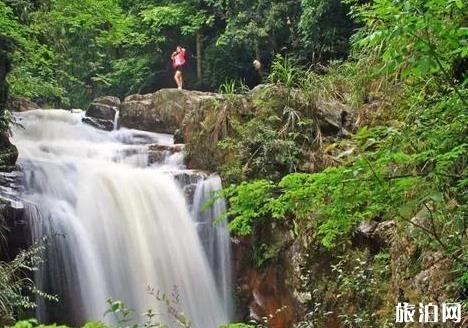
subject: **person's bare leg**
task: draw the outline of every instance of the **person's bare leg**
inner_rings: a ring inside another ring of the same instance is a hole
[[[182,73],[179,71],[177,71],[175,75],[175,79],[178,87],[178,89],[182,89],[182,83],[183,85],[182,78]]]
[[[177,70],[174,76],[174,79],[178,88],[179,88],[179,84],[178,73],[179,73]]]
[[[183,79],[183,75],[181,71],[179,76],[180,82],[179,80],[180,84],[180,89],[183,89],[183,81],[184,83]]]

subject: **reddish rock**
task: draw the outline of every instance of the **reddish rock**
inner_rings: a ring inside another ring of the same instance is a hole
[[[252,269],[245,272],[242,279],[241,288],[243,292],[251,294],[248,305],[252,319],[260,321],[265,317],[270,328],[285,328],[292,327],[293,323],[297,320],[296,315],[296,302],[285,285],[285,276],[282,268],[277,266],[271,265],[264,271]]]

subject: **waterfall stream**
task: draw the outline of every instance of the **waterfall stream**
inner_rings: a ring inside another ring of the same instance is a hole
[[[212,197],[212,193],[222,188],[221,179],[217,176],[212,176],[199,182],[196,187],[194,198],[193,215],[196,219],[198,232],[207,254],[210,265],[214,274],[217,285],[222,297],[226,312],[230,315],[233,311],[233,306],[231,298],[232,293],[232,289],[230,241],[226,220],[217,223],[213,221],[222,215],[226,209],[226,205],[224,200],[218,199],[210,208],[205,208],[206,201]],[[214,230],[213,223],[217,227]]]
[[[82,114],[61,110],[40,110],[19,114],[17,118],[21,126],[13,127],[13,142],[17,145],[20,155],[18,162],[24,174],[24,193],[20,196],[26,205],[33,241],[49,235],[44,262],[35,279],[39,288],[60,298],[59,303],[40,300],[39,315],[42,321],[61,321],[75,326],[89,320],[111,320],[103,315],[109,307],[105,301],[109,298],[123,301],[138,316],[151,308],[160,315],[159,319],[175,327],[167,306],[147,293],[148,285],[162,293],[176,294],[178,300],[173,305],[191,321],[194,328],[214,328],[229,321],[231,310],[231,278],[229,238],[225,224],[214,226],[209,222],[223,210],[224,204],[219,201],[207,212],[200,211],[202,204],[208,199],[210,191],[220,188],[220,181],[213,178],[197,182],[192,213],[179,183],[175,177],[180,174],[191,175],[191,171],[182,169],[181,154],[173,154],[150,166],[148,156],[148,144],[173,145],[172,136],[124,129],[107,132],[96,129],[81,122]]]

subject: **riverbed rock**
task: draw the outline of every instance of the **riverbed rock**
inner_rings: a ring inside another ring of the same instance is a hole
[[[107,131],[111,131],[114,129],[114,125],[113,121],[109,120],[91,117],[85,117],[81,118],[83,122],[92,126],[98,129],[104,130]]]
[[[163,162],[165,158],[176,153],[178,153],[182,152],[184,148],[184,144],[164,145],[156,144],[152,144],[154,145],[149,145],[148,158],[149,156],[149,164],[158,163]]]
[[[111,104],[110,106],[105,99],[110,98],[115,98],[113,97],[105,97],[104,101],[106,101],[106,103],[102,103],[98,102],[100,98],[96,99],[91,103],[86,111],[86,116],[105,120],[109,120],[113,121],[118,108],[118,104],[115,106]]]

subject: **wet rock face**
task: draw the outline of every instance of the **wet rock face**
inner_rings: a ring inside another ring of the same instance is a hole
[[[148,147],[149,149],[149,164],[158,163],[162,162],[168,157],[173,154],[182,152],[184,148],[184,144],[164,145],[153,144]]]
[[[113,121],[116,113],[117,108],[115,107],[104,104],[96,103],[92,102],[89,106],[85,114],[89,117],[101,119],[109,120]]]
[[[284,285],[280,282],[285,279],[280,267],[270,266],[265,272],[257,271],[251,271],[246,274],[245,281],[241,288],[248,288],[252,296],[249,303],[250,317],[260,323],[264,318],[268,318],[269,327],[274,328],[282,328],[291,327],[296,319],[294,300],[290,296],[288,291],[281,288]]]
[[[190,171],[182,171],[178,174],[174,175],[176,181],[182,189],[190,211],[193,205],[195,192],[197,185],[200,181],[205,180],[209,175],[205,172],[193,170],[194,171]]]
[[[110,96],[105,96],[103,97],[99,97],[93,100],[86,111],[86,117],[82,118],[83,122],[101,130],[112,131],[114,128],[114,120],[120,104],[120,99],[116,97]]]
[[[234,247],[235,255],[235,268],[240,298],[239,302],[241,306],[240,311],[245,313],[239,313],[241,317],[246,320],[252,320],[259,323],[264,322],[268,322],[268,327],[275,328],[287,328],[292,327],[297,320],[301,311],[300,306],[293,293],[295,288],[291,284],[294,279],[291,268],[293,265],[291,259],[286,259],[282,256],[279,261],[274,261],[262,267],[246,264],[248,261],[247,257],[249,253],[248,249],[251,242],[250,238],[242,238],[236,242]]]
[[[7,228],[3,233],[6,240],[7,247],[0,250],[0,260],[7,261],[11,260],[18,254],[20,250],[27,248],[30,244],[29,231],[28,225],[25,219],[25,209],[24,204],[17,200],[17,195],[22,187],[21,186],[20,182],[22,175],[19,171],[14,171],[9,173],[1,172],[0,175],[0,223]]]
[[[114,125],[113,121],[98,118],[90,117],[83,117],[82,120],[83,122],[92,126],[98,129],[104,130],[107,131],[111,131],[114,129]]]

